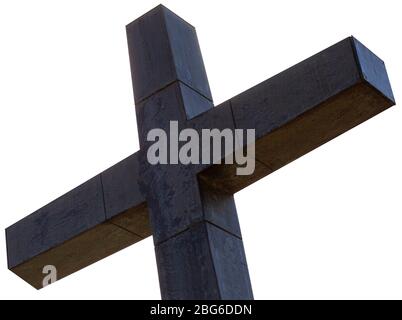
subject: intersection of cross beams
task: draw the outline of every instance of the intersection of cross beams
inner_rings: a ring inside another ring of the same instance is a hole
[[[336,44],[229,100],[214,107],[195,30],[192,26],[164,7],[159,6],[127,25],[127,34],[140,144],[140,150],[42,208],[6,229],[8,263],[9,269],[38,289],[42,287],[43,266],[54,265],[60,279],[153,234],[162,299],[253,299],[252,291],[233,194],[395,104],[384,63],[352,36]],[[147,133],[154,128],[168,129],[170,121],[177,121],[180,128],[206,129],[255,129],[255,172],[251,175],[236,175],[236,164],[150,165],[146,159]]]

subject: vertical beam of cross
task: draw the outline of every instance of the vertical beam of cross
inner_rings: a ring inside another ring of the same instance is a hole
[[[233,196],[222,192],[213,192],[198,182],[197,176],[198,166],[176,164],[162,165],[150,165],[146,158],[146,152],[142,152],[140,187],[147,200],[154,240],[162,299],[253,299],[252,292],[236,209]],[[192,26],[164,7],[159,6],[127,26],[127,34],[141,150],[146,150],[149,144],[146,140],[146,135],[152,128],[160,128],[169,134],[170,121],[177,121],[180,129],[186,127],[186,121],[214,107],[195,30]]]

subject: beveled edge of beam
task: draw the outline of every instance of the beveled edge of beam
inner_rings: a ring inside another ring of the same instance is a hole
[[[387,98],[395,104],[396,103],[391,86],[385,64],[383,60],[381,59],[369,49],[354,37],[352,35],[350,38],[353,46],[356,59],[359,66],[362,79],[371,85],[384,95]]]
[[[196,28],[190,23],[165,6],[166,5],[160,4],[156,6],[132,21],[126,25],[126,28],[135,23],[139,20],[143,18],[151,13],[155,10],[158,10],[167,11],[173,14],[183,22],[187,24],[190,27],[194,29]]]
[[[182,18],[164,6],[159,5],[125,26],[126,27],[127,39],[135,104],[140,103],[149,98],[157,92],[175,82],[180,81],[212,102],[212,96],[195,28]]]

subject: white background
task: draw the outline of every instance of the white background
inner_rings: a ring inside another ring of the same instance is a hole
[[[125,31],[125,25],[157,5],[158,1],[18,1],[0,1],[0,231],[137,150],[138,142]],[[235,195],[255,298],[259,299],[366,298],[402,298],[402,207],[401,203],[402,163],[402,115],[400,107],[396,106],[276,172]],[[402,78],[401,10],[398,1],[205,1],[163,1],[166,6],[196,26],[215,102],[220,103],[321,50],[353,34],[385,61],[396,99],[401,98]],[[0,297],[37,299],[84,298],[160,299],[152,239],[148,239],[80,271],[40,291],[35,290],[7,269],[4,235],[0,239]]]

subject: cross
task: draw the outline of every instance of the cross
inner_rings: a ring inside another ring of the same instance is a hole
[[[384,64],[379,58],[353,37],[347,38],[252,88],[219,105],[214,106],[196,34],[194,27],[161,5],[126,26],[140,144],[140,150],[6,229],[8,268],[36,288],[42,288],[43,268],[49,265],[55,266],[60,279],[149,236],[153,235],[162,299],[253,299],[245,254],[233,194],[395,104],[393,95]],[[188,164],[152,165],[147,161],[146,152],[150,145],[146,138],[148,132],[155,127],[168,130],[170,121],[177,121],[179,128],[206,129],[255,129],[255,172],[250,175],[236,175],[236,164]]]

